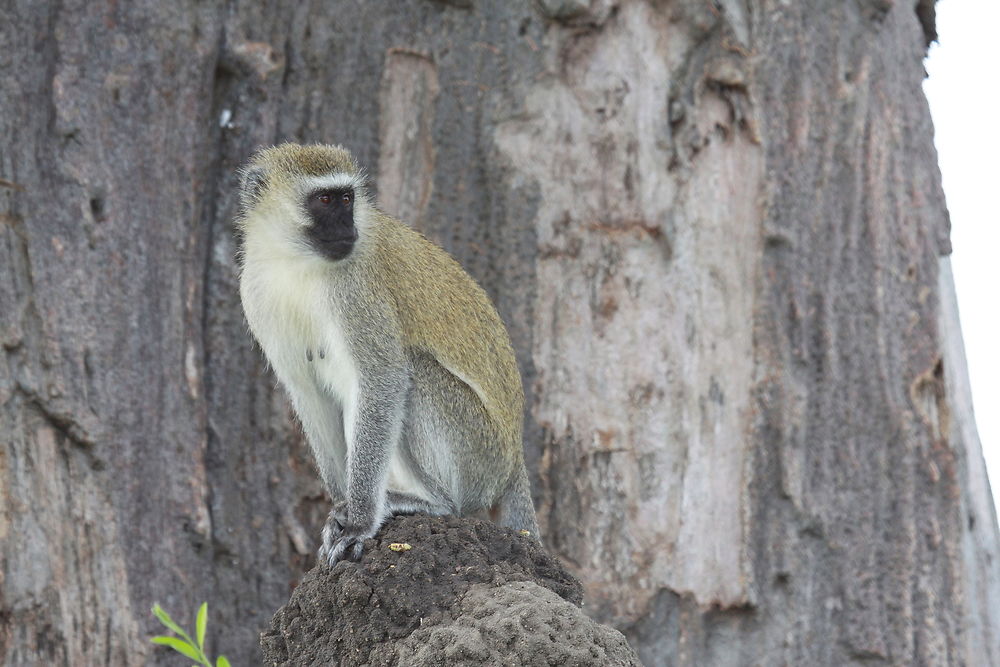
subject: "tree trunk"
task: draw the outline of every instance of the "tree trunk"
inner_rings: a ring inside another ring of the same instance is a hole
[[[311,562],[326,501],[288,404],[250,340],[239,303],[233,239],[234,171],[256,147],[284,140],[342,142],[375,174],[381,203],[451,251],[490,292],[510,328],[527,388],[526,444],[545,541],[585,583],[590,614],[623,630],[647,664],[1000,664],[1000,538],[972,416],[949,267],[948,223],[921,83],[926,42],[933,37],[933,1],[636,0],[243,2],[9,2],[0,15],[0,594],[0,654],[6,664],[176,663],[145,640],[159,629],[147,610],[156,601],[184,620],[207,598],[213,646],[239,664],[259,661],[257,635]]]

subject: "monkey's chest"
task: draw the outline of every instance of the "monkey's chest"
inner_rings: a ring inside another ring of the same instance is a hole
[[[322,285],[303,277],[294,280],[272,275],[270,280],[241,284],[241,296],[250,328],[279,379],[291,393],[315,392],[335,399],[342,405],[349,403],[356,389],[358,376],[356,365],[331,297]]]

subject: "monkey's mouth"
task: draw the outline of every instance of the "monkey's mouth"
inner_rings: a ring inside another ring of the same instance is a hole
[[[356,237],[334,237],[330,238],[320,237],[315,237],[314,242],[322,246],[345,247],[353,246],[356,241]]]
[[[329,236],[313,234],[310,239],[316,250],[329,259],[336,260],[342,259],[348,255],[352,250],[356,242],[358,236],[355,229],[350,235],[333,235]]]

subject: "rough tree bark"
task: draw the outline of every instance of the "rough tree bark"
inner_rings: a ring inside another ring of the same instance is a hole
[[[590,614],[623,630],[647,664],[1000,664],[1000,538],[971,412],[947,255],[948,223],[921,84],[926,43],[934,36],[932,0],[610,0],[327,2],[7,2],[0,7],[0,651],[4,664],[167,663],[144,639],[157,629],[147,610],[155,600],[180,616],[208,598],[215,646],[242,664],[257,661],[257,635],[311,561],[325,500],[286,402],[247,336],[237,295],[232,228],[234,170],[256,147],[287,139],[344,143],[377,175],[381,202],[454,253],[489,290],[511,330],[527,388],[527,447],[545,540],[585,583]]]

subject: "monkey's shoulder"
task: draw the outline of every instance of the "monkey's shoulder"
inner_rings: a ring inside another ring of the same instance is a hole
[[[396,309],[404,334],[412,338],[428,338],[437,343],[485,343],[494,338],[508,340],[503,324],[487,294],[451,255],[419,233],[390,218],[377,251],[379,280]]]

